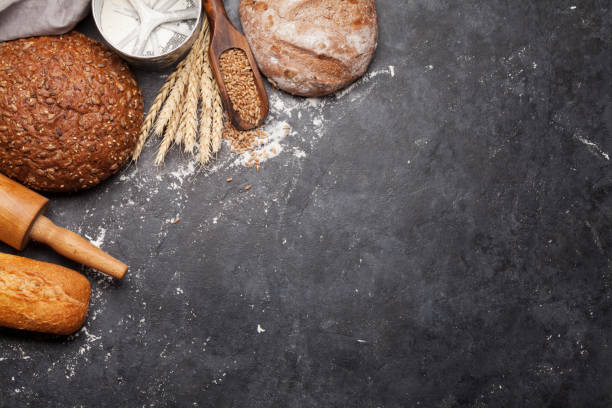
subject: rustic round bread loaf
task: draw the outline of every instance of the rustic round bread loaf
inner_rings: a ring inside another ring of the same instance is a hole
[[[71,191],[93,187],[116,172],[128,160],[136,142],[143,115],[143,102],[139,88],[127,65],[100,43],[78,33],[74,32],[64,36],[29,38],[0,44],[0,171],[32,188],[45,191]]]
[[[260,68],[273,85],[290,93],[302,96],[320,96],[334,92],[346,86],[364,74],[373,56],[377,44],[378,30],[375,0],[241,0],[239,8],[242,26]]]

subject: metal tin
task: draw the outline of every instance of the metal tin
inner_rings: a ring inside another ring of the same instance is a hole
[[[92,0],[92,12],[95,23],[105,43],[115,52],[132,65],[138,68],[149,70],[162,70],[171,66],[180,60],[191,48],[197,37],[201,27],[202,21],[202,2],[197,0],[194,3],[199,11],[197,21],[187,38],[176,48],[166,53],[152,56],[146,56],[130,54],[120,49],[109,40],[103,31],[101,19],[102,9],[104,1],[113,1],[111,0]]]

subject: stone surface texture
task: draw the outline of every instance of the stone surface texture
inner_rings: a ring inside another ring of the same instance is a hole
[[[184,154],[174,151],[162,169],[151,165],[157,142],[149,143],[140,162],[97,187],[76,195],[54,195],[49,215],[55,222],[85,234],[132,267],[122,284],[111,282],[92,271],[80,268],[92,282],[92,307],[86,327],[69,340],[0,329],[0,406],[317,407],[612,407],[612,66],[612,14],[610,1],[378,0],[380,42],[368,77],[358,82],[343,96],[308,102],[270,91],[273,102],[320,105],[323,120],[295,111],[287,121],[295,133],[284,140],[284,152],[265,163],[260,171],[227,164],[227,146],[209,170],[190,173]],[[167,74],[137,72],[147,107]],[[43,247],[32,244],[22,255],[79,268]],[[231,16],[237,22],[237,0],[225,2]],[[90,19],[78,28],[89,35],[96,35]]]

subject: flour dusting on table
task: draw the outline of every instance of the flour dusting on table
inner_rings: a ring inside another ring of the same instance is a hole
[[[295,146],[291,147],[287,140],[299,136],[302,141],[308,141],[312,148],[317,138],[322,137],[327,131],[326,127],[330,122],[339,123],[346,113],[334,111],[332,117],[326,118],[336,103],[348,97],[352,105],[361,104],[374,88],[378,77],[386,77],[392,79],[396,77],[396,67],[392,65],[369,72],[347,88],[327,97],[311,98],[296,97],[274,89],[269,95],[270,110],[268,119],[263,130],[268,134],[268,138],[263,140],[267,143],[253,151],[237,155],[238,157],[231,161],[230,167],[248,162],[252,155],[256,154],[262,163],[279,155],[283,151],[288,150],[293,152],[293,156],[297,158],[303,158],[308,155],[302,148]],[[311,125],[300,128],[292,123],[303,118],[309,120]],[[215,170],[222,166],[213,166]]]
[[[147,241],[150,253],[150,260],[129,270],[122,285],[130,294],[124,314],[115,315],[111,313],[110,296],[116,289],[114,280],[82,267],[92,282],[91,305],[86,325],[78,332],[68,338],[67,342],[75,343],[77,347],[58,352],[46,368],[44,375],[61,375],[68,381],[75,381],[82,369],[92,364],[99,364],[101,370],[114,369],[120,366],[122,355],[116,350],[121,338],[131,333],[136,341],[147,347],[160,348],[160,358],[165,358],[178,351],[172,339],[149,340],[147,333],[150,323],[148,315],[166,312],[147,304],[143,296],[150,272],[155,271],[155,258],[164,251],[166,256],[172,254],[177,244],[169,239],[184,222],[174,223],[190,203],[190,195],[194,188],[202,188],[197,182],[198,177],[210,177],[220,171],[236,172],[253,152],[247,152],[241,155],[230,154],[228,147],[222,151],[212,165],[203,169],[194,160],[185,162],[181,158],[160,168],[140,164],[129,167],[107,184],[107,189],[121,186],[124,193],[110,205],[83,209],[81,214],[76,214],[68,228],[81,231],[96,245],[120,257],[128,253],[133,243],[125,241],[123,228],[135,230],[150,237]],[[353,105],[364,103],[381,78],[392,79],[397,75],[395,67],[387,67],[370,72],[352,85],[350,89],[324,98],[298,98],[273,89],[270,93],[270,114],[264,128],[269,135],[266,144],[257,149],[268,154],[262,161],[273,159],[286,163],[298,162],[307,158],[321,138],[327,136],[331,125],[340,124]],[[205,203],[198,203],[202,209],[202,221],[194,226],[197,233],[209,228],[218,228],[242,206],[247,193],[222,198],[217,213],[209,213]],[[160,295],[176,297],[183,306],[181,317],[188,321],[198,318],[198,312],[188,304],[192,294],[187,283],[183,281],[182,272],[177,268],[168,275],[168,286],[160,289]],[[39,358],[42,351],[13,344],[0,351],[0,365],[16,360],[24,362]],[[282,195],[273,195],[260,204],[265,211],[289,198],[296,185],[291,183]],[[206,352],[211,337],[189,339],[188,348],[201,353]],[[263,335],[267,329],[258,324],[255,332]],[[158,211],[160,196],[166,200],[162,211]],[[224,373],[212,382],[219,385],[225,377]],[[88,220],[95,214],[97,225],[92,225]],[[166,384],[170,379],[159,378],[159,385]],[[98,200],[107,200],[108,194],[100,194]],[[223,174],[223,181],[233,174]],[[106,225],[122,225],[112,229]],[[236,363],[227,361],[227,368]],[[350,98],[350,104],[343,103]]]

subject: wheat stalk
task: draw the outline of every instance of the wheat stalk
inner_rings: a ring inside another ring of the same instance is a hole
[[[164,130],[172,118],[178,114],[180,115],[179,107],[181,106],[185,93],[185,89],[188,83],[189,75],[189,70],[191,67],[192,54],[190,53],[187,57],[185,63],[182,67],[177,68],[177,79],[158,117],[154,127],[154,133],[159,136],[164,134]]]
[[[212,107],[212,100],[213,96],[216,91],[215,87],[216,83],[210,65],[208,54],[204,53],[200,76],[201,88],[200,97],[202,101],[200,124],[199,132],[200,132],[198,157],[201,165],[205,165],[211,158],[211,143],[212,135],[211,131],[213,110]],[[205,44],[208,45],[210,38],[210,33],[206,33]]]
[[[166,154],[173,142],[180,120],[181,115],[178,109],[182,102],[185,96],[185,89],[188,81],[189,73],[187,69],[189,66],[188,62],[178,73],[176,82],[165,104],[160,113],[155,125],[154,132],[158,136],[163,134],[164,136],[155,160],[156,165],[162,164]]]
[[[201,79],[201,97],[202,101],[200,122],[199,135],[199,149],[198,153],[200,164],[205,165],[210,160],[211,154],[211,140],[212,108],[209,84],[209,80],[203,72]]]
[[[163,108],[155,125],[154,132],[158,135],[164,134],[163,139],[155,159],[155,164],[159,165],[163,164],[166,155],[173,142],[175,142],[181,122],[182,114],[180,108],[186,96],[186,91],[189,84],[190,72],[193,68],[193,62],[195,55],[192,50],[184,60],[177,70],[178,74],[176,82]]]
[[[179,73],[183,68],[187,60],[183,59],[178,65],[176,70],[171,73],[160,90],[149,110],[141,128],[141,132],[131,160],[135,161],[139,158],[145,143],[150,134],[156,119],[165,102],[174,86],[176,82]]]
[[[224,111],[217,82],[210,68],[210,60],[208,59],[208,64],[207,68],[209,73],[211,92],[212,100],[208,100],[212,102],[211,117],[211,147],[212,153],[216,153],[220,150],[223,130]]]
[[[174,114],[170,119],[166,128],[163,139],[155,159],[155,164],[159,165],[163,164],[166,155],[168,151],[174,140],[174,136],[179,128],[181,115]]]
[[[164,138],[161,145],[155,160],[156,165],[162,164],[166,154],[173,142],[180,143],[182,140],[182,134],[179,130],[182,116],[189,114],[187,105],[185,101],[193,71],[194,71],[203,40],[204,32],[208,29],[205,25],[180,69],[175,85],[168,98],[166,103],[163,108],[155,125],[154,131],[158,135],[164,134]],[[197,112],[197,97],[195,98],[196,103],[195,112]]]
[[[214,154],[219,151],[221,147],[221,143],[223,130],[223,108],[217,85],[215,81],[215,98],[213,104],[212,127],[212,150]]]
[[[200,69],[195,69],[191,72],[190,85],[188,88],[186,108],[181,119],[181,126],[179,133],[181,136],[181,140],[184,144],[184,151],[187,152],[194,152],[193,151],[198,130],[198,106],[200,90],[200,83],[197,79],[197,73]]]
[[[185,147],[185,152],[193,152],[194,147],[197,134],[198,120],[198,107],[200,92],[200,87],[201,81],[197,80],[202,70],[204,49],[203,48],[204,38],[207,37],[208,29],[203,29],[200,33],[197,40],[192,49],[190,57],[192,57],[189,74],[189,83],[187,89],[187,99],[184,105],[180,126],[174,141],[178,144],[183,143]]]
[[[144,121],[133,157],[134,161],[138,158],[151,131],[158,136],[164,135],[155,159],[155,165],[161,165],[164,161],[166,155],[173,143],[179,144],[183,143],[185,152],[193,152],[198,131],[199,139],[198,159],[201,165],[205,165],[210,159],[213,153],[218,152],[221,146],[223,128],[224,114],[218,87],[210,65],[209,57],[207,52],[210,42],[210,32],[208,23],[205,19],[201,30],[188,56],[180,63],[175,71],[167,79],[153,103]],[[198,105],[200,105],[199,128],[198,127]]]
[[[160,90],[149,110],[141,128],[141,132],[134,151],[133,153],[132,160],[136,161],[140,155],[157,117],[157,116],[176,81],[177,71],[174,71],[168,78]]]

